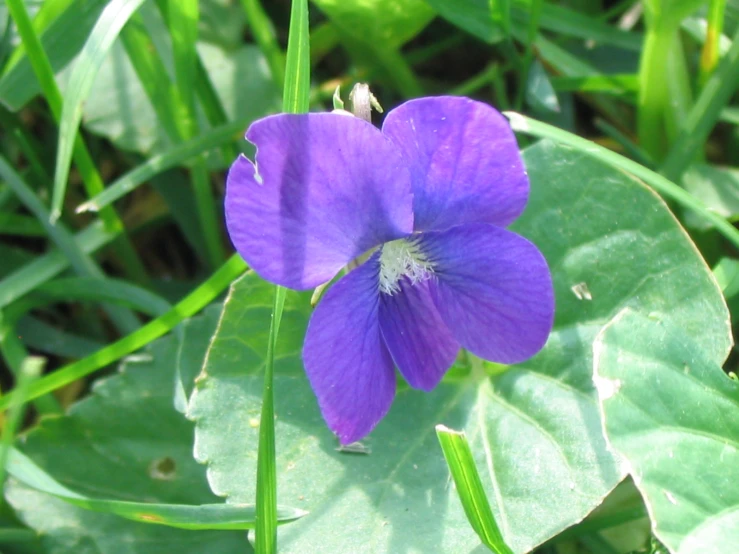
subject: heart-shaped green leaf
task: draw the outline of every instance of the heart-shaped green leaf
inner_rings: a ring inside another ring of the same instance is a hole
[[[642,493],[651,515],[654,533],[672,552],[680,554],[728,554],[736,550],[739,530],[739,383],[728,378],[717,364],[714,356],[704,351],[697,340],[703,333],[687,333],[678,326],[627,309],[618,315],[601,333],[595,343],[595,379],[603,412],[605,432],[612,446],[626,458],[634,481]]]
[[[700,345],[717,364],[725,358],[731,344],[727,310],[713,278],[686,235],[658,196],[634,179],[579,152],[544,141],[524,152],[532,186],[528,208],[513,228],[539,246],[551,266],[557,297],[556,326],[545,349],[530,361],[507,368],[461,361],[431,394],[401,387],[390,413],[364,443],[363,453],[342,452],[322,421],[314,397],[301,370],[300,351],[309,309],[306,295],[289,294],[279,340],[275,378],[278,494],[280,502],[310,511],[308,516],[279,530],[280,552],[306,552],[319,543],[325,551],[380,552],[467,552],[480,545],[449,482],[449,473],[433,432],[436,423],[465,430],[497,522],[507,543],[516,552],[525,552],[586,516],[627,473],[606,447],[592,377],[592,343],[600,328],[625,306],[660,313],[700,339]],[[263,361],[273,288],[249,274],[233,286],[188,411],[196,423],[196,457],[209,465],[208,478],[214,491],[234,502],[253,501]]]
[[[250,551],[245,532],[177,529],[245,529],[254,525],[254,505],[231,510],[209,491],[202,467],[192,460],[192,425],[174,410],[172,396],[179,345],[174,335],[152,343],[147,352],[123,363],[120,374],[97,382],[92,396],[74,405],[66,416],[46,419],[23,439],[20,448],[25,455],[11,455],[8,472],[17,479],[9,481],[6,491],[7,499],[27,525],[41,534],[45,552],[148,553],[175,551],[182,554],[223,553]],[[279,514],[284,522],[300,515],[299,511],[282,509]],[[206,345],[201,344],[200,357]]]

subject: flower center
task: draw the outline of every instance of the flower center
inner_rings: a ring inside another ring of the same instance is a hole
[[[402,239],[385,243],[382,247],[380,259],[380,290],[384,293],[391,295],[400,291],[399,281],[404,276],[408,277],[413,284],[426,280],[433,274],[433,267],[415,242]]]

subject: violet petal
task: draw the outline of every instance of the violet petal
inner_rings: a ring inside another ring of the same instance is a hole
[[[401,150],[410,167],[413,180],[415,230],[444,230],[456,224],[483,222],[505,227],[522,213],[528,197],[529,183],[514,135],[507,120],[491,106],[466,98],[446,96],[422,98],[409,101],[392,110],[385,119],[382,130]]]
[[[395,378],[393,362],[382,338],[378,319],[379,297],[379,255],[375,254],[368,261],[339,280],[324,296],[310,319],[303,349],[303,359],[307,375],[318,400],[324,419],[343,444],[357,441],[370,432],[388,411],[395,393]]]
[[[486,224],[466,224],[445,231],[424,233],[419,240],[420,247],[434,267],[436,279],[431,288],[439,313],[460,345],[485,360],[508,364],[521,362],[536,354],[544,345],[552,328],[554,311],[554,297],[551,276],[544,257],[534,245],[524,238],[510,231]]]
[[[294,289],[308,289],[330,280],[344,265],[367,250],[384,242],[407,235],[412,229],[412,197],[409,173],[396,148],[379,130],[358,118],[328,113],[314,114],[282,114],[268,117],[251,124],[246,138],[257,146],[256,167],[242,155],[232,165],[227,180],[225,208],[228,231],[237,251],[260,276],[274,283]]]
[[[428,391],[434,388],[453,363],[459,350],[459,345],[439,315],[428,287],[428,280],[412,284],[409,279],[404,277],[398,283],[400,290],[392,295],[381,293],[379,314],[381,330],[387,347],[396,365],[406,380],[412,387]]]

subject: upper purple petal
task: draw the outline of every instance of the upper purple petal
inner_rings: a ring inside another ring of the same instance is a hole
[[[515,233],[487,224],[466,224],[441,232],[423,233],[418,241],[422,250],[434,267],[435,278],[432,282],[431,289],[439,312],[457,341],[467,350],[484,359],[505,364],[519,363],[536,354],[544,345],[552,328],[554,312],[554,297],[551,276],[544,257],[532,243]]]
[[[387,347],[396,365],[408,383],[413,387],[428,391],[434,388],[453,363],[459,350],[459,345],[437,311],[428,287],[429,281],[423,281],[413,284],[404,276],[399,283],[400,290],[392,295],[381,293],[379,314],[382,333]]]
[[[401,150],[411,170],[413,182],[415,230],[443,230],[457,224],[483,222],[505,227],[521,214],[528,199],[529,183],[514,135],[506,119],[498,112],[486,104],[462,97],[428,97],[409,101],[392,110],[385,119],[382,130]]]
[[[325,295],[312,315],[307,329],[303,351],[303,359],[307,375],[318,400],[324,419],[343,444],[354,442],[368,434],[388,411],[395,393],[395,378],[393,362],[382,338],[378,319],[379,297],[379,255],[375,254],[368,261],[339,280]]]
[[[308,289],[328,281],[347,263],[370,248],[408,234],[413,227],[412,196],[409,172],[396,147],[373,126],[355,117],[328,113],[313,114],[283,114],[267,117],[252,124],[245,137],[257,147],[256,166],[241,155],[232,166],[227,179],[225,208],[227,228],[236,250],[259,275],[274,283],[294,289]]]

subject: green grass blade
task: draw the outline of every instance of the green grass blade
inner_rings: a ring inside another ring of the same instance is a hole
[[[171,304],[160,296],[147,290],[127,282],[115,279],[94,279],[82,277],[70,277],[45,283],[37,288],[30,294],[7,308],[4,313],[6,322],[14,324],[26,313],[38,307],[54,303],[79,301],[108,302],[128,307],[150,316],[157,317],[162,315],[171,309]]]
[[[18,450],[11,448],[7,468],[8,473],[23,484],[77,506],[94,511],[114,514],[135,521],[192,530],[218,529],[227,530],[250,529],[254,527],[255,511],[254,506],[239,504],[211,504],[201,505],[161,504],[92,498],[73,491],[61,484]],[[281,523],[292,521],[303,516],[307,512],[292,508],[281,508],[278,512],[278,518]]]
[[[24,417],[28,386],[42,374],[46,359],[39,357],[26,357],[23,361],[17,376],[16,393],[16,398],[9,408],[3,426],[0,441],[0,485],[5,485],[6,468],[16,434]]]
[[[643,166],[650,168],[654,168],[654,163],[644,151],[627,136],[613,126],[601,119],[595,119],[595,126],[605,134],[618,143],[630,157]]]
[[[67,87],[65,92],[59,127],[59,135],[51,210],[51,218],[56,219],[61,214],[73,152],[74,143],[82,116],[83,105],[91,90],[96,76],[108,53],[123,27],[144,0],[111,0],[102,13],[77,58]]]
[[[256,548],[256,554],[271,554],[277,551],[276,542],[277,508],[276,458],[274,423],[274,394],[273,389],[274,355],[284,305],[286,290],[281,287],[275,287],[275,296],[269,333],[267,354],[265,362],[265,370],[263,396],[260,420],[257,474],[256,507],[257,505]]]
[[[55,80],[51,64],[34,29],[22,0],[8,0],[7,6],[14,20],[32,66],[55,120],[60,121],[62,110],[62,97]],[[121,235],[114,244],[117,252],[124,262],[124,266],[134,280],[144,284],[147,280],[146,272],[131,242],[124,233],[123,223],[111,207],[99,213],[108,231]],[[103,182],[82,139],[78,135],[74,145],[74,157],[87,192],[91,196],[104,190]]]
[[[736,125],[739,125],[739,107],[726,107],[721,111],[720,116],[720,120],[729,123]]]
[[[50,62],[34,29],[22,0],[7,0],[6,5],[15,23],[25,49],[51,110],[58,116],[61,112],[62,98],[54,78],[54,72]]]
[[[678,181],[704,144],[714,126],[721,116],[723,110],[729,102],[739,83],[739,28],[733,38],[732,46],[722,60],[717,70],[709,77],[693,107],[684,122],[676,139],[670,149],[660,171],[669,179]]]
[[[701,87],[705,84],[718,63],[720,50],[720,40],[722,35],[724,22],[724,16],[726,5],[726,0],[710,0],[709,5],[707,21],[707,32],[700,59],[698,83]]]
[[[464,433],[452,430],[442,425],[436,425],[436,432],[462,504],[470,524],[485,545],[497,554],[513,554],[512,550],[507,546],[497,525],[479,476],[472,453]]]
[[[40,285],[70,267],[70,259],[60,250],[52,250],[6,276],[0,283],[0,309],[31,291]],[[88,255],[95,252],[109,243],[115,238],[114,234],[109,233],[101,222],[96,222],[74,236],[77,249],[83,253]]]
[[[553,77],[551,80],[553,87],[558,91],[587,92],[593,92],[613,94],[618,96],[637,93],[639,84],[638,76],[634,74],[598,74],[591,75],[560,77]]]
[[[181,92],[171,81],[163,61],[156,49],[144,23],[143,18],[136,14],[121,35],[125,49],[140,81],[149,99],[171,142],[177,144],[197,133],[194,111],[185,102]],[[221,225],[211,188],[207,169],[204,160],[195,160],[191,173],[194,193],[196,197],[197,214],[204,240],[207,247],[208,262],[213,267],[217,267],[225,258],[225,250],[221,236]],[[168,22],[172,19],[167,9],[162,8]],[[188,62],[194,62],[198,58],[188,58]],[[164,1],[160,0],[158,4],[166,7]],[[180,66],[187,62],[180,61]]]
[[[566,145],[620,169],[642,180],[662,195],[693,211],[713,224],[720,233],[739,248],[739,230],[705,206],[702,202],[688,193],[679,186],[665,177],[623,156],[607,149],[593,142],[552,126],[514,112],[503,112],[509,120],[514,131],[542,138],[550,139],[558,143]]]
[[[257,517],[255,535],[255,546],[256,554],[274,554],[277,548],[276,525],[276,499],[277,495],[274,414],[273,372],[274,364],[274,352],[279,330],[285,298],[285,289],[278,286],[275,290],[275,297],[268,341],[268,350],[266,360],[258,452],[257,468],[256,501]],[[303,113],[308,111],[310,99],[310,58],[308,4],[307,0],[293,0],[291,10],[286,66],[286,80],[283,92],[283,111],[289,113]]]
[[[583,13],[551,2],[545,2],[542,7],[541,18],[541,27],[549,31],[596,42],[597,43],[613,45],[631,51],[640,51],[642,46],[642,37],[636,33],[622,30]]]
[[[76,212],[81,213],[89,211],[97,211],[116,201],[165,170],[180,165],[195,156],[222,145],[238,135],[242,135],[245,128],[252,119],[241,119],[212,129],[186,142],[174,146],[165,152],[150,158],[148,160],[110,184],[104,191],[77,207]]]
[[[13,321],[4,313],[0,313],[0,353],[6,365],[16,379],[16,389],[21,385],[19,381],[25,362],[30,356],[29,351],[14,328]],[[51,395],[45,395],[32,400],[34,407],[40,416],[51,415],[61,415],[63,410],[56,398]],[[28,392],[24,389],[21,393],[19,388],[19,394],[25,397]]]
[[[280,90],[284,89],[285,79],[285,56],[278,43],[273,25],[263,8],[259,0],[241,0],[242,7],[246,15],[246,20],[257,44],[265,57],[269,66],[273,80]]]
[[[73,268],[80,275],[101,279],[105,276],[102,271],[89,256],[79,249],[71,234],[61,224],[52,223],[46,208],[34,192],[20,177],[1,155],[0,157],[0,175],[32,214],[37,218],[51,239],[64,254],[68,257]],[[138,319],[128,310],[110,307],[106,310],[114,322],[122,332],[130,332],[138,327]]]
[[[61,16],[62,13],[67,10],[75,0],[46,0],[41,5],[32,22],[32,25],[36,35],[40,36],[50,25],[54,20]],[[14,65],[20,61],[25,53],[25,48],[22,42],[13,52],[8,61],[3,69],[3,73],[7,74]]]
[[[181,322],[201,310],[229,286],[232,281],[247,269],[244,262],[238,255],[234,255],[206,281],[199,286],[164,314],[148,323],[137,330],[88,357],[68,365],[40,379],[29,387],[28,398],[33,399],[67,385],[135,351],[171,330]],[[15,392],[0,398],[0,410],[6,409],[13,400]]]
[[[2,212],[0,215],[0,234],[33,237],[41,237],[45,236],[45,231],[43,226],[35,219],[29,216],[14,213]]]
[[[23,342],[29,348],[47,354],[64,358],[81,359],[102,348],[104,344],[92,339],[72,333],[32,316],[24,316],[15,327],[19,336],[23,337]]]
[[[194,111],[195,100],[194,85],[198,55],[195,47],[198,39],[198,29],[199,9],[198,0],[168,0],[167,7],[169,29],[171,38],[175,70],[175,82],[188,112],[181,116],[189,118],[186,126],[188,138],[196,133],[196,123]]]
[[[148,33],[141,13],[136,13],[131,18],[129,24],[125,26],[121,33],[121,40],[129,59],[150,102],[157,116],[157,119],[172,142],[177,143],[184,135],[184,130],[179,126],[183,123],[178,116],[186,111],[180,96],[169,78],[167,69],[157,52],[156,48]]]
[[[306,0],[293,0],[292,5],[286,62],[286,81],[283,93],[283,111],[287,113],[303,113],[308,112],[310,98],[309,94],[310,88],[310,52],[308,10]]]

